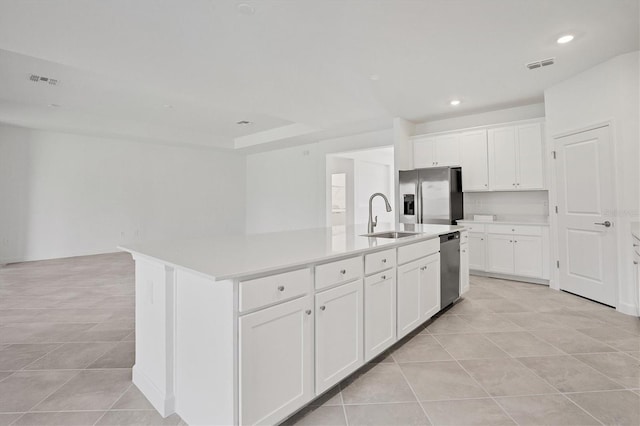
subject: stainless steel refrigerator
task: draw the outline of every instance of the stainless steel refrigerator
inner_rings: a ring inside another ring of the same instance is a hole
[[[400,222],[409,224],[416,223],[424,224],[428,223],[435,224],[456,224],[456,220],[463,220],[463,201],[461,167],[438,167],[403,171],[399,171],[399,186]]]

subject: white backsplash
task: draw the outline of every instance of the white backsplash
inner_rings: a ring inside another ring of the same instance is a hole
[[[548,191],[524,191],[520,192],[497,192],[475,193],[464,193],[464,218],[472,220],[474,214],[479,214],[496,215],[496,220],[513,220],[517,218],[538,218],[547,221],[549,213]]]

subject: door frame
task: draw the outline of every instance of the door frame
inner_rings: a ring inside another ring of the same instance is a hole
[[[545,125],[545,132],[546,140],[550,142],[545,144],[546,146],[548,180],[547,185],[549,193],[549,206],[550,246],[551,268],[549,287],[556,290],[560,291],[559,281],[560,279],[560,272],[556,262],[559,262],[559,239],[558,218],[555,212],[555,206],[557,206],[558,200],[557,196],[558,192],[555,160],[553,155],[556,150],[557,143],[557,139],[602,128],[607,127],[611,143],[611,158],[609,166],[615,170],[615,158],[617,158],[617,146],[616,142],[617,138],[615,121],[612,117],[606,120],[597,122],[584,126],[557,133],[550,134],[548,130],[549,127]],[[614,208],[618,209],[618,201],[620,197],[619,190],[620,186],[617,174],[615,171],[612,174],[613,183],[615,187],[613,193],[613,200]],[[619,290],[620,282],[615,287],[615,309],[620,311]],[[616,249],[620,251],[620,237],[621,227],[617,226],[615,230],[616,244]],[[615,266],[618,277],[623,260],[617,255],[618,259]]]

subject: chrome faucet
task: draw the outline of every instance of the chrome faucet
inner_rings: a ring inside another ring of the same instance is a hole
[[[386,212],[390,212],[392,209],[387,198],[384,194],[380,193],[374,193],[369,200],[369,209],[368,232],[369,234],[373,233],[376,225],[377,227],[377,216],[375,216],[375,220],[372,216],[372,203],[373,199],[377,196],[381,196],[384,200],[386,205]]]

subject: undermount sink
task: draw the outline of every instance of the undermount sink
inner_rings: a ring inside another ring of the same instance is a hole
[[[381,238],[397,239],[407,237],[414,235],[416,235],[419,233],[411,232],[385,231],[387,232],[382,232],[367,234],[365,234],[362,236]]]

